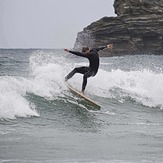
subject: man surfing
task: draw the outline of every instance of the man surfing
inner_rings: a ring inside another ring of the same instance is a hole
[[[77,67],[72,70],[65,78],[65,81],[69,80],[75,73],[79,73],[83,74],[83,80],[81,93],[82,91],[83,95],[87,84],[87,78],[95,76],[97,74],[99,66],[99,56],[98,52],[103,49],[108,48],[112,49],[113,48],[113,44],[108,44],[108,45],[103,47],[90,49],[88,47],[84,47],[82,48],[82,52],[80,52],[72,51],[68,49],[64,49],[65,51],[73,54],[79,56],[87,58],[89,61],[89,67],[84,67],[86,66],[81,67]]]

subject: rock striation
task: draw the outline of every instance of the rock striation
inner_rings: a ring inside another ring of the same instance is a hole
[[[163,54],[163,0],[114,0],[114,7],[117,17],[105,17],[91,24],[78,33],[74,47],[76,49],[81,49],[81,47],[86,46],[93,47],[97,47],[105,45],[109,43],[113,43],[114,47],[112,50],[108,50],[104,51],[102,55],[114,55],[137,54]]]

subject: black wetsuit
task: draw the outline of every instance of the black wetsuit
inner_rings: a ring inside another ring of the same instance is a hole
[[[105,47],[95,48],[91,49],[90,51],[86,53],[82,53],[73,51],[68,51],[71,53],[75,55],[87,58],[89,61],[89,67],[79,67],[74,69],[67,75],[65,79],[66,81],[72,77],[75,73],[79,73],[84,74],[83,78],[82,91],[83,93],[87,84],[87,78],[93,76],[95,76],[98,71],[99,65],[99,58],[98,51],[102,50],[106,48],[106,45]]]

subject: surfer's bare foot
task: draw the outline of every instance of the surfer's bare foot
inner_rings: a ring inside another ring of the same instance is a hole
[[[84,95],[84,91],[81,91],[81,94]]]

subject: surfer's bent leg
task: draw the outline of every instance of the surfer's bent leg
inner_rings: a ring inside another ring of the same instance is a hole
[[[65,77],[65,81],[66,81],[73,77],[75,73],[79,73],[84,74],[88,71],[88,67],[77,67],[79,68],[75,68]]]
[[[82,90],[83,94],[86,87],[87,83],[87,78],[88,78],[95,75],[95,72],[93,71],[88,71],[88,72],[84,74],[83,79]]]

